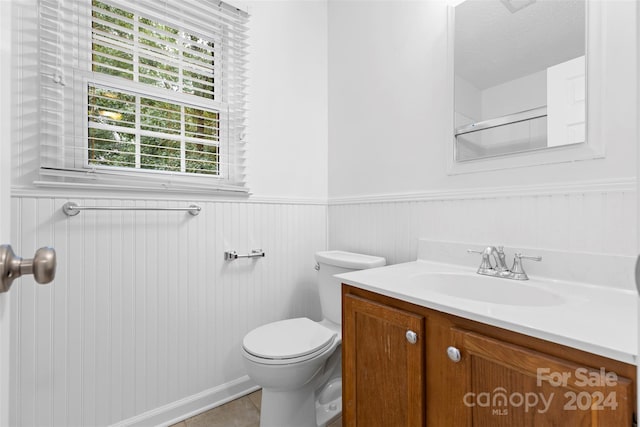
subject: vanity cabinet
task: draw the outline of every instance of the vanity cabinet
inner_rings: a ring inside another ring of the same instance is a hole
[[[426,308],[343,284],[343,420],[346,427],[428,426],[507,427],[573,426],[614,427],[632,426],[635,400],[636,367],[628,364],[557,344]],[[407,331],[416,332],[415,343],[408,339]]]
[[[611,371],[605,362],[588,367],[563,358],[554,357],[547,354],[511,344],[479,334],[466,332],[463,336],[462,350],[468,360],[465,375],[468,380],[464,403],[471,408],[472,426],[544,426],[548,425],[585,426],[632,426],[632,381]]]
[[[424,425],[425,348],[424,343],[424,316],[408,311],[377,303],[370,300],[346,294],[343,301],[345,316],[343,320],[343,369],[350,381],[343,388],[343,418],[350,421],[346,425],[370,426],[386,426],[411,427]]]

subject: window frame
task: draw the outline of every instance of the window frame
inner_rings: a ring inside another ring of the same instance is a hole
[[[60,182],[74,182],[81,186],[99,183],[101,187],[116,189],[144,189],[168,191],[249,193],[244,180],[244,173],[239,173],[240,179],[233,173],[232,168],[244,169],[243,147],[231,146],[235,144],[244,145],[244,124],[240,130],[238,141],[232,141],[230,104],[225,100],[229,96],[230,82],[223,75],[225,66],[214,67],[212,76],[215,81],[214,91],[222,100],[206,98],[177,91],[173,92],[147,84],[93,71],[92,67],[93,41],[93,0],[84,0],[78,7],[77,23],[75,44],[79,50],[73,66],[64,65],[66,71],[73,70],[73,85],[63,97],[65,102],[71,102],[73,114],[69,134],[62,137],[63,141],[56,143],[57,151],[53,157],[60,167],[41,166],[40,175],[46,180],[35,183],[52,186]],[[186,107],[218,112],[219,121],[217,145],[218,149],[218,172],[214,174],[89,164],[89,87],[93,85],[168,102]],[[163,20],[127,9],[122,2],[105,0],[105,3],[134,13],[137,21],[139,16],[181,30],[185,28],[177,21],[172,23],[171,19]],[[220,47],[214,50],[219,61],[226,61],[224,38],[228,31],[213,35],[211,39],[220,38]],[[68,154],[68,150],[73,150],[73,155]]]

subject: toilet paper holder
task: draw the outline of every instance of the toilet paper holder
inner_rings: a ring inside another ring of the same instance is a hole
[[[240,258],[256,258],[263,257],[265,256],[265,252],[261,249],[253,249],[250,254],[243,255],[239,255],[235,250],[231,251],[225,251],[224,254],[225,260],[230,261]]]

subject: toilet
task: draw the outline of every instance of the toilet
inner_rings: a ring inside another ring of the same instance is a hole
[[[341,251],[324,251],[315,253],[318,287],[323,319],[318,322],[303,317],[279,321],[263,325],[249,332],[243,339],[242,354],[249,377],[262,388],[260,427],[323,427],[341,414],[342,387],[341,378],[341,341],[342,337],[341,282],[333,275],[359,270],[383,266],[386,262],[384,258]]]

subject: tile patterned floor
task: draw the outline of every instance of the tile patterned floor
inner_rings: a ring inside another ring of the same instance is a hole
[[[188,419],[170,427],[259,427],[260,408],[261,398],[261,392],[260,390],[248,395]],[[338,418],[327,427],[342,427],[342,419]]]

